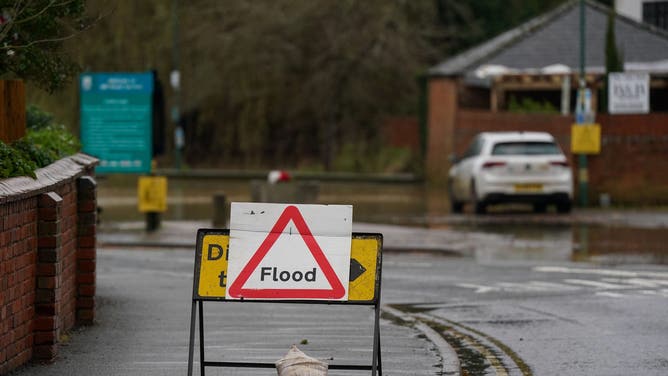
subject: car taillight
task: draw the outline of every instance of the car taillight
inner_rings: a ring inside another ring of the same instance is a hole
[[[507,164],[505,162],[495,161],[487,161],[489,162],[485,162],[482,166],[483,169],[506,166],[505,165]]]
[[[564,161],[552,161],[551,160],[550,165],[554,166],[569,167],[568,162]]]

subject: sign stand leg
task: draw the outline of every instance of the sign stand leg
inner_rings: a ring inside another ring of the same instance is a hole
[[[192,376],[193,366],[194,350],[195,322],[196,308],[197,308],[195,299],[192,302],[191,314],[190,331],[189,348],[188,367],[187,376]]]
[[[381,362],[380,345],[380,332],[379,328],[380,308],[378,303],[376,303],[374,309],[374,336],[373,343],[372,366],[372,376],[375,376],[377,371],[378,371],[379,376],[382,376]]]
[[[382,376],[382,371],[381,352],[381,347],[380,336],[378,336],[377,344],[378,348],[377,356],[378,360],[378,372],[379,376]]]
[[[205,376],[204,347],[204,334],[203,311],[203,301],[199,300],[198,302],[199,308],[199,329],[200,335],[199,333],[200,351],[200,362],[201,376]]]

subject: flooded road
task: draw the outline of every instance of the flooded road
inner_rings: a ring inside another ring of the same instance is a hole
[[[560,215],[555,213],[533,214],[529,207],[516,206],[493,209],[489,215],[477,216],[471,214],[451,215],[446,193],[442,190],[429,189],[422,184],[410,183],[392,183],[320,182],[318,202],[325,204],[353,204],[355,222],[405,225],[423,228],[440,228],[463,232],[495,235],[502,240],[496,243],[487,241],[482,249],[476,250],[475,257],[480,260],[537,260],[595,262],[605,264],[668,264],[668,211],[616,210],[577,210],[571,215]],[[168,211],[161,216],[165,220],[210,220],[213,215],[213,194],[224,193],[228,202],[251,201],[250,179],[180,179],[170,178],[168,190]],[[143,221],[145,216],[137,211],[137,176],[110,176],[98,178],[98,201],[102,210],[100,217],[102,224],[114,222]]]

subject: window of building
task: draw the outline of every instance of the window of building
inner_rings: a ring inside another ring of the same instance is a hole
[[[668,30],[668,1],[658,1],[654,2],[647,2],[643,3],[643,22],[648,23],[663,29]]]

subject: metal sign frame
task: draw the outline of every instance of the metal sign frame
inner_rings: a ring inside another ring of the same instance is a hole
[[[345,301],[327,300],[292,300],[288,299],[272,300],[234,300],[223,297],[201,296],[199,292],[200,272],[202,263],[203,238],[208,235],[218,235],[229,236],[229,229],[198,229],[195,256],[195,262],[193,278],[193,290],[191,312],[189,346],[188,368],[187,375],[192,376],[193,371],[194,359],[195,331],[199,330],[199,353],[200,375],[205,376],[205,367],[250,368],[275,368],[275,363],[271,362],[209,361],[205,360],[204,337],[204,302],[251,303],[300,304],[372,306],[374,310],[373,329],[373,344],[371,364],[329,364],[327,368],[338,370],[370,370],[372,376],[382,375],[380,328],[379,329],[380,313],[382,251],[383,234],[373,233],[352,233],[353,244],[356,239],[371,239],[376,240],[378,245],[376,257],[374,290],[372,299],[349,300]],[[351,270],[355,267],[353,264],[354,260],[351,254]],[[196,322],[200,323],[197,330]],[[350,278],[354,278],[352,273]]]

